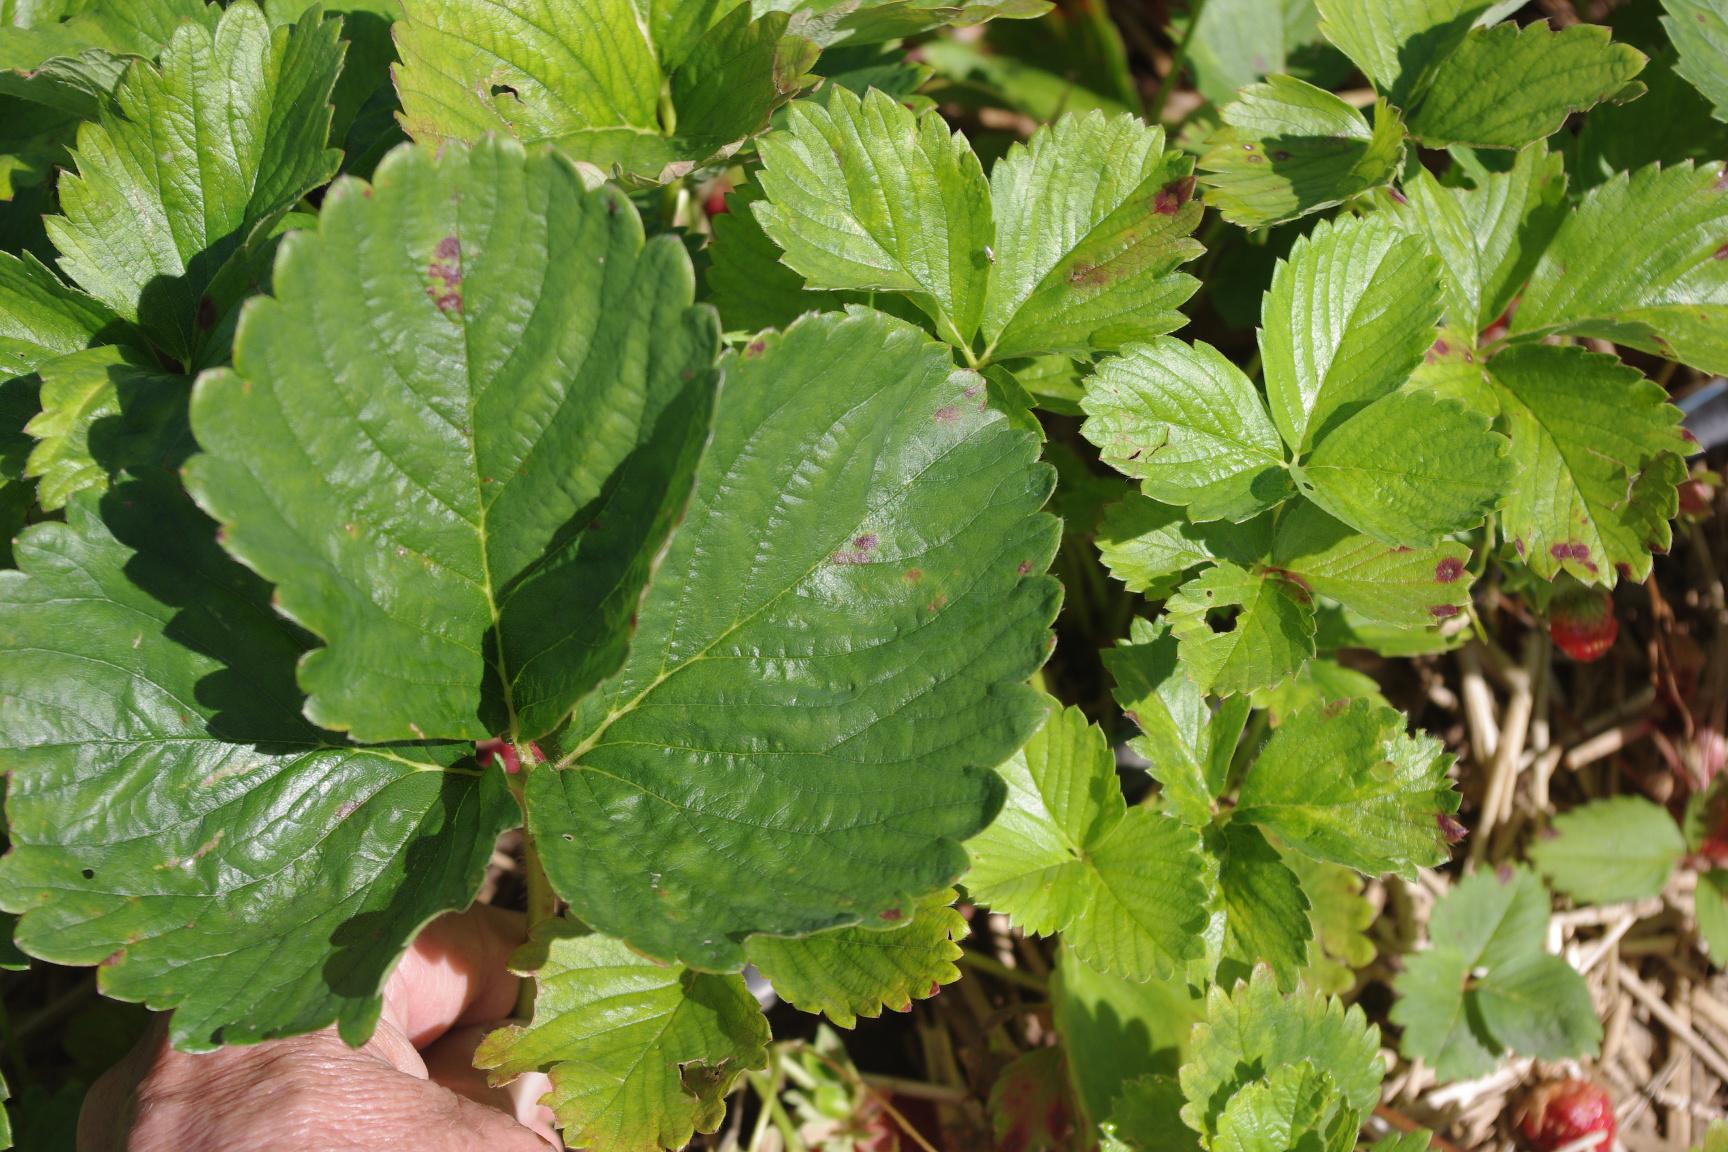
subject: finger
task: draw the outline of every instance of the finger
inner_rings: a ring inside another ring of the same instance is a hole
[[[553,1148],[564,1147],[556,1134],[553,1111],[538,1102],[551,1088],[549,1079],[542,1073],[528,1073],[501,1087],[492,1086],[486,1074],[474,1066],[474,1051],[492,1028],[485,1025],[471,1025],[453,1030],[422,1053],[431,1080],[455,1093],[498,1109],[541,1136]]]
[[[384,992],[384,1014],[417,1048],[426,1046],[457,1025],[495,1020],[508,1016],[515,1003],[520,980],[507,970],[509,956],[526,936],[525,918],[521,914],[478,904],[465,912],[446,915],[432,922],[417,937],[389,979]]]

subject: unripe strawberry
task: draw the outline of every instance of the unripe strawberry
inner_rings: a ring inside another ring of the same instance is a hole
[[[1537,1087],[1526,1100],[1518,1116],[1519,1133],[1530,1152],[1554,1152],[1593,1137],[1596,1142],[1580,1145],[1585,1152],[1609,1152],[1616,1130],[1614,1109],[1606,1092],[1595,1084],[1580,1080],[1548,1081]]]
[[[1566,590],[1555,597],[1549,608],[1549,629],[1552,640],[1567,655],[1578,662],[1593,662],[1611,650],[1618,633],[1618,624],[1610,594],[1605,589],[1580,587]]]

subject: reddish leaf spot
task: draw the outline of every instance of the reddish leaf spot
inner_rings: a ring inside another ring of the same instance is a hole
[[[1435,580],[1440,583],[1450,583],[1456,581],[1464,571],[1464,566],[1462,560],[1456,557],[1446,557],[1437,564],[1435,572]]]
[[[1405,205],[1409,203],[1407,197],[1395,188],[1387,188],[1388,194],[1393,201],[1400,205]]]
[[[1728,242],[1724,242],[1713,254],[1713,258],[1717,260],[1728,260]]]
[[[1447,813],[1439,812],[1436,816],[1436,822],[1448,844],[1456,844],[1465,838],[1467,834],[1466,827]]]
[[[938,594],[929,605],[929,610],[933,613],[941,611],[946,605],[948,601],[945,594]]]
[[[197,308],[196,322],[200,330],[207,331],[213,327],[216,321],[215,306],[213,300],[208,296],[202,296],[199,301]]]
[[[1084,263],[1073,266],[1068,276],[1070,284],[1076,286],[1095,286],[1107,282],[1109,278],[1108,272],[1095,265]]]
[[[880,912],[877,917],[884,922],[896,922],[902,919],[904,914],[902,910],[898,908],[890,908]]]
[[[870,556],[878,544],[878,538],[873,534],[868,533],[855,538],[850,548],[837,551],[831,556],[831,562],[844,565],[869,563]]]
[[[110,954],[100,962],[100,967],[113,967],[118,965],[123,962],[127,954],[125,948],[121,948]]]
[[[1154,198],[1154,211],[1159,215],[1174,216],[1191,197],[1195,186],[1195,177],[1189,176],[1177,180],[1161,188]]]
[[[765,351],[766,346],[764,341],[760,340],[754,340],[747,345],[745,351],[746,358],[753,358],[761,356]]]
[[[1513,542],[1516,553],[1521,557],[1526,554],[1526,543],[1522,537],[1516,537]]]
[[[1286,161],[1291,158],[1291,153],[1285,150],[1277,150],[1272,153],[1273,160],[1280,162]]]
[[[1430,607],[1430,615],[1436,619],[1447,619],[1457,616],[1461,610],[1455,605],[1449,604],[1437,604]]]
[[[915,567],[907,569],[902,576],[907,582],[915,584],[921,581],[923,577],[921,569]]]
[[[1017,574],[1023,577],[1029,574],[1032,570],[1032,565],[1030,561],[1021,561],[1017,567]]]
[[[953,421],[960,415],[960,410],[957,406],[946,405],[937,409],[933,414],[933,419],[939,423],[948,423]]]

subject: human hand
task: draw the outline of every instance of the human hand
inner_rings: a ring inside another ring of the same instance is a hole
[[[545,1152],[562,1147],[551,1125],[551,1113],[536,1103],[549,1086],[541,1074],[526,1075],[505,1089],[492,1089],[471,1062],[476,1045],[515,1005],[519,982],[505,967],[510,953],[525,936],[523,917],[481,904],[465,913],[444,916],[421,933],[386,984],[382,1017],[371,1041],[355,1050],[330,1031],[197,1055],[176,1052],[166,1044],[165,1019],[91,1088],[79,1120],[78,1152],[349,1152],[412,1149],[416,1152]]]

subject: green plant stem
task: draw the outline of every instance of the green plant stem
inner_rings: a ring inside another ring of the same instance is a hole
[[[1016,984],[1042,995],[1047,993],[1047,987],[1044,982],[1033,976],[1020,970],[1007,967],[994,959],[976,951],[968,949],[962,953],[960,960],[961,964],[996,977],[1010,983]]]
[[[778,1133],[787,1152],[801,1152],[805,1147],[779,1098],[784,1081],[785,1061],[777,1053],[772,1056],[774,1074],[771,1078],[761,1072],[747,1072],[745,1076],[762,1101],[762,1109],[758,1116],[747,1148],[749,1152],[760,1152],[766,1136],[767,1124],[771,1123]]]
[[[1146,120],[1154,124],[1160,123],[1166,101],[1184,69],[1188,45],[1205,7],[1205,0],[1194,0],[1190,6],[1188,21],[1180,39],[1175,43],[1168,68],[1147,109]]]
[[[546,770],[543,765],[533,764],[532,753],[521,760],[525,772],[507,778],[509,786],[523,812],[523,871],[526,894],[526,914],[529,933],[558,915],[558,898],[546,874],[534,839],[527,826],[525,799],[523,793],[525,785],[524,773],[530,770]],[[515,1015],[530,1020],[533,1012],[536,986],[533,978],[524,978],[519,990]]]

